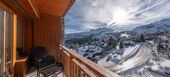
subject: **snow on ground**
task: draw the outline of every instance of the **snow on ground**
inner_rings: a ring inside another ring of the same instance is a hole
[[[97,64],[100,66],[104,67],[115,64],[115,63],[110,60],[109,61],[105,61],[107,60],[107,57],[104,58],[100,60],[99,60]]]
[[[158,71],[156,72],[163,73],[164,75],[165,72],[170,73],[170,60],[164,58],[163,57],[161,61],[159,61],[159,64],[155,62],[152,61],[153,64],[154,62],[154,65],[150,66],[153,71]]]
[[[154,44],[154,41],[148,41],[149,43]]]
[[[170,60],[167,59],[163,59],[163,60],[160,65],[164,67],[170,67]]]
[[[159,70],[159,66],[158,65],[154,65],[150,67],[152,68],[150,69],[157,71]]]
[[[131,69],[122,73],[119,74],[123,77],[166,77],[166,76],[157,72],[147,70],[149,69],[147,68],[151,66],[146,63],[142,65]],[[158,65],[154,65],[153,69],[154,68],[156,70],[160,69],[159,68],[159,66]],[[148,62],[153,62],[153,60],[152,60]]]
[[[124,33],[120,35],[122,36],[120,37],[128,37],[131,36],[126,33]]]
[[[136,70],[136,68],[131,69],[126,72],[121,74],[122,77],[167,77],[160,73],[168,72],[166,71],[170,72],[170,60],[168,59],[162,58],[161,62],[160,63],[159,65],[155,60],[149,59],[149,63],[151,63],[151,65],[149,65],[146,63],[143,64],[145,65],[141,65],[139,69],[138,66]],[[122,60],[130,57],[135,54],[135,53],[141,45],[139,44],[137,44],[137,45],[124,48],[122,52],[124,53],[122,55],[114,52],[118,52],[122,50],[120,49],[121,50],[117,49],[119,50],[114,50],[113,53],[108,54],[107,56],[101,59],[97,62],[98,65],[104,67],[109,67],[111,65],[115,65],[121,61],[119,60]],[[78,49],[80,54],[83,55],[86,53],[90,57],[91,57],[96,53],[100,53],[102,50],[103,49],[98,46],[94,45],[89,45],[81,47]],[[95,51],[93,52],[87,52],[85,51],[90,50]],[[149,71],[148,68],[150,68],[154,71]],[[167,67],[169,68],[165,70],[165,67]],[[149,42],[152,43],[152,41]]]
[[[87,46],[82,47],[78,48],[79,52],[80,55],[84,55],[85,51],[86,51],[90,48]]]
[[[140,46],[141,45],[134,45],[136,46],[131,46],[127,48],[125,48],[125,52],[124,50],[122,57],[123,58],[130,56],[135,53]]]
[[[105,57],[99,60],[97,64],[104,67],[109,67],[110,65],[114,65],[118,63],[120,61],[121,57],[119,54],[113,54],[111,53],[109,54]],[[110,59],[109,60],[109,58],[110,58]]]
[[[122,75],[120,76],[124,77],[166,77],[166,76],[153,72],[152,72],[145,70],[142,72],[140,72],[132,71]]]
[[[150,58],[150,60],[144,64],[138,67],[136,67],[120,74],[122,77],[170,77],[166,75],[165,72],[168,73],[170,73],[170,60],[165,58],[162,58],[161,61],[157,62],[154,60]]]
[[[94,54],[99,53],[102,51],[102,48],[98,46],[94,45],[89,45],[85,46],[78,48],[79,52],[79,54],[84,55],[84,54],[88,54],[88,57],[92,57]],[[93,52],[86,52],[87,50],[91,51],[95,51]]]
[[[137,45],[133,46],[130,47],[126,48],[125,48],[122,55],[114,53],[111,53],[107,55],[107,56],[103,58],[98,61],[98,64],[105,67],[109,67],[109,66],[117,64],[119,62],[121,62],[119,61],[123,59],[121,58],[125,58],[130,56],[134,54],[140,46],[141,45]],[[110,59],[107,61],[107,60],[109,57]],[[113,52],[115,52],[114,50]],[[119,52],[118,50],[117,52]]]

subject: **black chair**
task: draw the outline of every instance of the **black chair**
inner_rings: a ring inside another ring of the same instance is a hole
[[[57,70],[61,71],[63,67],[64,66],[60,63],[56,62],[54,57],[49,55],[46,55],[45,51],[46,53],[46,51],[44,47],[35,47],[31,49],[31,51],[29,59],[29,66],[32,67],[36,67],[36,68],[38,72],[37,71],[37,76],[39,77],[39,72],[46,76],[47,76],[55,72],[57,72]],[[52,73],[47,73],[47,69],[48,71],[48,72],[52,71],[50,72]]]
[[[39,64],[43,65],[45,63],[43,63],[45,59],[46,56],[45,49],[44,47],[33,47],[31,50],[31,52],[29,58],[29,66],[32,67],[33,66],[37,68],[39,65],[36,64]]]

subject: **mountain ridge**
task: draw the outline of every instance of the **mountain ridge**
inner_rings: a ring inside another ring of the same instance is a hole
[[[135,28],[134,29],[129,31],[125,30],[121,30],[120,28],[120,30],[116,28],[118,30],[114,31],[116,30],[109,28],[103,28],[93,29],[89,31],[77,33],[69,34],[65,34],[65,40],[69,40],[77,38],[83,38],[93,35],[91,36],[96,36],[100,37],[101,36],[99,35],[104,36],[107,34],[112,33],[113,35],[120,34],[125,32],[129,34],[137,34],[135,33],[140,34],[147,34],[147,33],[149,34],[159,32],[163,32],[167,31],[170,32],[170,19],[163,19],[165,20],[156,21],[158,22],[151,23],[147,25],[139,26]]]

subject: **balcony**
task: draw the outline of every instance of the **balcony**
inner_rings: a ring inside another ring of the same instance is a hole
[[[13,20],[12,26],[13,24],[12,30],[13,28],[12,35],[12,42],[11,59],[9,59],[11,63],[9,66],[9,70],[6,70],[6,65],[5,58],[3,59],[2,64],[2,68],[0,68],[0,70],[4,70],[3,71],[1,71],[6,73],[0,75],[0,76],[4,77],[4,74],[8,76],[11,77],[23,77],[29,74],[30,74],[29,69],[29,64],[28,66],[29,58],[31,53],[31,49],[34,47],[39,47],[37,46],[45,47],[46,51],[46,55],[50,55],[54,57],[56,61],[63,64],[63,68],[64,68],[60,74],[64,77],[118,77],[120,76],[98,65],[86,58],[77,53],[73,50],[67,48],[63,46],[62,41],[64,40],[63,38],[64,28],[63,30],[64,24],[64,16],[74,2],[74,0],[66,0],[68,1],[60,0],[48,0],[50,1],[44,0],[3,0],[1,1],[0,2],[0,8],[2,8],[5,13],[5,14],[1,13],[4,17],[4,23],[6,23],[6,11],[7,12],[11,13],[11,16],[14,16],[12,22]],[[1,41],[5,43],[7,41]],[[8,74],[5,72],[10,72]],[[3,54],[4,58],[5,54]],[[52,72],[46,71],[50,73]],[[3,25],[6,26],[6,24]],[[6,48],[5,45],[4,48]],[[5,50],[3,52],[5,53]],[[19,55],[22,54],[22,56]]]
[[[57,53],[57,57],[58,61],[61,61],[62,65],[63,63],[64,68],[62,72],[56,74],[56,73],[51,74],[50,76],[69,77],[120,77],[119,75],[105,68],[100,66],[88,59],[82,56],[75,51],[71,49],[69,49],[62,45],[59,46],[59,51]],[[16,68],[19,68],[20,66],[24,66],[24,64],[26,60],[27,59],[22,59],[24,60],[18,60]],[[24,77],[36,77],[37,75],[37,71],[34,71],[34,72],[26,74],[22,74],[26,76]],[[43,75],[39,75],[43,77],[45,76],[41,73],[39,73]],[[49,69],[48,69],[49,71],[51,70]]]

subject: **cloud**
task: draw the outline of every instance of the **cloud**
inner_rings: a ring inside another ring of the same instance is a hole
[[[77,32],[89,31],[90,29],[94,29],[103,27],[107,27],[114,28],[114,26],[117,27],[125,27],[129,26],[129,29],[134,27],[148,24],[154,22],[164,19],[170,18],[170,8],[169,10],[170,4],[170,0],[76,0],[74,4],[65,17],[65,23],[66,33],[74,33],[74,31]],[[118,12],[117,9],[127,13],[116,14],[114,13]],[[125,15],[121,15],[126,17],[123,18],[115,15],[120,15],[122,14],[126,14]],[[121,9],[123,10],[120,10]],[[113,24],[115,25],[112,25]]]

